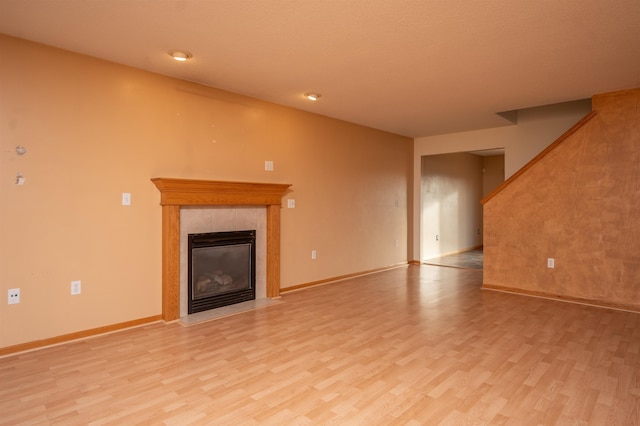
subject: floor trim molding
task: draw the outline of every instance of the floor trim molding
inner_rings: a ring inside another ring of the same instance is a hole
[[[526,290],[507,287],[489,284],[483,284],[481,289],[527,296],[570,303],[609,309],[624,311],[635,313],[640,313],[640,307],[631,305],[607,302],[592,299],[580,298],[569,296]]]
[[[61,344],[76,340],[80,340],[126,329],[161,321],[162,319],[161,314],[124,322],[96,328],[76,332],[58,336],[0,348],[0,358],[9,355],[14,355],[18,353],[30,351]]]
[[[356,277],[368,275],[388,270],[409,266],[410,262],[403,262],[398,264],[386,267],[380,268],[375,269],[367,271],[349,274],[306,283],[280,289],[280,294],[304,289],[321,285],[329,284],[335,282],[344,280]]]

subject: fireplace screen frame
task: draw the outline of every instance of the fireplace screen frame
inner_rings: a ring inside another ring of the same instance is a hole
[[[188,314],[191,314],[256,299],[256,230],[243,230],[241,231],[231,231],[188,234]],[[227,291],[222,291],[210,296],[194,299],[194,280],[193,249],[208,248],[214,248],[235,245],[249,245],[249,255],[248,288],[234,289]]]

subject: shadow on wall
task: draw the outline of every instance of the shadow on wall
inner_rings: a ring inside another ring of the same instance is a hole
[[[483,216],[481,199],[504,181],[504,155],[480,155],[481,153],[453,153],[421,157],[421,197],[422,201],[421,212],[421,251],[423,260],[482,247],[483,237]],[[486,152],[495,154],[496,150]]]

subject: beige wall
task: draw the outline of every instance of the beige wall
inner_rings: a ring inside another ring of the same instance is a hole
[[[519,177],[506,186],[485,204],[485,255],[484,282],[486,286],[579,300],[640,310],[640,198],[640,89],[631,91],[595,96],[592,109],[598,114]],[[555,258],[555,269],[547,268],[547,258]]]
[[[422,157],[428,155],[475,151],[498,148],[505,148],[505,178],[509,177],[518,170],[572,126],[591,111],[591,99],[525,109],[517,111],[517,124],[503,127],[418,138],[414,140],[413,169],[413,212],[412,219],[414,236],[410,254],[412,261],[421,259],[420,226],[420,219],[421,193],[420,182],[421,178],[420,167]]]
[[[181,81],[0,35],[0,48],[5,59],[0,62],[0,229],[1,233],[0,260],[0,348],[160,314],[161,290],[161,213],[159,193],[149,178],[164,177],[285,183],[292,184],[292,191],[284,197],[296,199],[296,209],[282,209],[282,288],[352,273],[362,272],[407,262],[409,226],[412,140],[407,138]],[[7,289],[19,287],[22,293],[20,305],[6,305]],[[70,296],[71,280],[82,280],[82,295]],[[121,192],[132,193],[132,206],[121,207]],[[264,160],[274,160],[275,171],[264,171]],[[29,152],[19,157],[14,150],[17,145],[25,146]],[[24,186],[14,185],[18,171],[25,176]],[[318,259],[311,261],[311,249],[317,250]]]
[[[483,156],[483,198],[493,191],[503,183],[505,179],[504,155]]]
[[[483,196],[483,157],[467,153],[455,153],[422,157],[422,202],[421,219],[423,260],[449,253],[454,253],[474,248],[482,244],[482,207],[480,201]]]

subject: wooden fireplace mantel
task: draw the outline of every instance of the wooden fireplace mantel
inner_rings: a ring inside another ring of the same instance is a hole
[[[271,298],[279,296],[280,286],[280,212],[282,196],[291,185],[285,184],[216,181],[167,178],[153,178],[151,180],[161,193],[162,217],[162,318],[166,321],[179,319],[180,245],[180,207],[185,206],[223,206],[246,205],[266,206],[266,251],[266,295]]]

